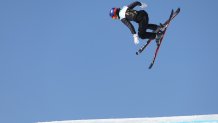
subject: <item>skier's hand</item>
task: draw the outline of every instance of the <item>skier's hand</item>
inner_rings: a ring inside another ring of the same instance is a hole
[[[139,44],[139,39],[137,34],[134,34],[133,36],[135,45]]]
[[[149,6],[145,3],[141,3],[141,6],[139,6],[143,9]]]

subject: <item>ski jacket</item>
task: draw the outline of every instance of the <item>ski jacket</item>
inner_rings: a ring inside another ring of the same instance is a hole
[[[137,23],[140,21],[136,18],[138,18],[137,16],[139,15],[139,11],[134,10],[133,8],[137,6],[141,6],[142,4],[140,2],[136,1],[137,2],[134,2],[127,6],[124,6],[124,7],[120,9],[119,14],[119,18],[122,22],[123,23],[129,28],[132,34],[136,34],[135,28],[134,27],[131,23],[130,21],[135,21]]]

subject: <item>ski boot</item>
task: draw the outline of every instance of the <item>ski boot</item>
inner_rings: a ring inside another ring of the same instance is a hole
[[[168,25],[166,24],[164,24],[160,23],[160,31],[162,31],[162,32],[166,29]]]
[[[156,34],[156,38],[155,38],[157,46],[159,46],[161,42],[160,41],[163,35],[163,33],[164,32],[160,31]]]

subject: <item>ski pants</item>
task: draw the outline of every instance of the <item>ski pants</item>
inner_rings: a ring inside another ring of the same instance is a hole
[[[139,11],[139,13],[137,17],[137,21],[139,26],[138,31],[138,36],[142,39],[155,39],[156,37],[156,33],[148,32],[147,33],[147,29],[153,30],[153,31],[157,29],[159,27],[155,24],[149,24],[149,18],[147,12],[143,11],[145,10],[140,10],[142,11]]]

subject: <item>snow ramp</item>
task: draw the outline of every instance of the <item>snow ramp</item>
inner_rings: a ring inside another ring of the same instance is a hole
[[[81,120],[76,120],[60,121],[42,122],[37,122],[40,123],[218,123],[218,114],[213,114],[211,115],[201,115],[185,116],[181,116],[163,117],[145,118],[125,118],[117,119],[119,118],[113,119],[99,119]]]

